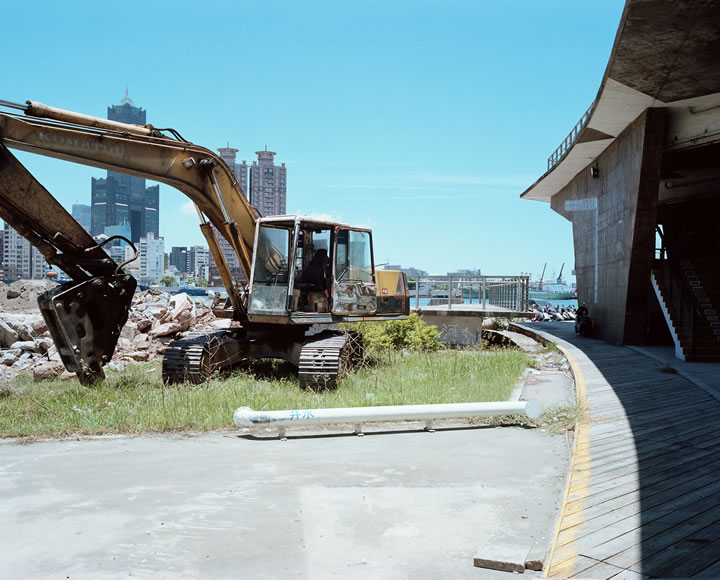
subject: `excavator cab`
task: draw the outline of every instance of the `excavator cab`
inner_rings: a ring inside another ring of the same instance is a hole
[[[372,234],[369,230],[298,216],[273,216],[258,220],[249,292],[248,317],[251,322],[309,324],[320,322],[351,321],[361,317],[375,314],[378,308],[378,297],[372,247]],[[405,293],[402,283],[400,292]]]

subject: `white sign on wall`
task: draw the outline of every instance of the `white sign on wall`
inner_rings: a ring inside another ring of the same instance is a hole
[[[570,200],[566,200],[564,207],[565,211],[573,211],[592,210],[597,209],[597,198],[588,198],[586,199]]]

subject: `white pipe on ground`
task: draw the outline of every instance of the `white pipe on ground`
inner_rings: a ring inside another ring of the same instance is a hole
[[[541,407],[538,402],[515,401],[517,402],[489,402],[442,404],[337,408],[269,411],[255,411],[248,407],[240,407],[233,414],[234,423],[239,427],[247,427],[263,425],[282,427],[297,425],[344,423],[356,424],[373,421],[430,420],[448,418],[511,415],[521,415],[536,419],[541,414]]]

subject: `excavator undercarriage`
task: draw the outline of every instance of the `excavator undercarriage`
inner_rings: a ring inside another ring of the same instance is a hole
[[[170,384],[187,382],[197,384],[209,380],[214,374],[228,371],[255,358],[274,358],[286,360],[298,369],[298,377],[302,387],[314,390],[335,389],[338,380],[342,378],[363,359],[362,337],[359,333],[327,330],[307,337],[304,332],[285,333],[281,336],[268,330],[249,331],[239,328],[222,331],[209,332],[197,331],[170,343],[166,349],[163,361],[162,372],[164,381]]]

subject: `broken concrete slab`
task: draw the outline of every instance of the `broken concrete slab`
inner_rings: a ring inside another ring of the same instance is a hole
[[[484,546],[478,551],[479,555],[474,558],[474,567],[509,572],[524,573],[526,558],[529,549],[527,544],[514,543],[501,540]]]

